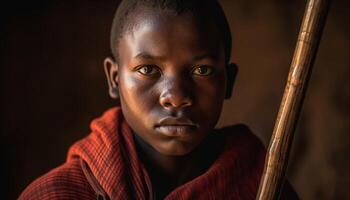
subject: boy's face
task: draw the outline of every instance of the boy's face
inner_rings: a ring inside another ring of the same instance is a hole
[[[110,63],[116,75],[115,82],[119,88],[120,100],[123,113],[128,123],[136,134],[160,153],[166,155],[184,155],[192,151],[214,128],[220,115],[226,90],[226,69],[223,44],[217,29],[208,17],[194,17],[190,14],[174,15],[156,12],[143,12],[136,14],[130,19],[137,23],[133,28],[125,33],[117,45],[119,50],[119,63]]]

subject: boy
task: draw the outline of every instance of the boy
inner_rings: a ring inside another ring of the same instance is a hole
[[[124,0],[118,8],[111,29],[111,48],[114,58],[106,58],[104,64],[108,82],[110,96],[120,101],[120,107],[109,110],[100,118],[91,123],[92,133],[72,146],[69,151],[67,162],[33,182],[21,195],[19,199],[97,199],[180,199],[255,199],[264,163],[265,149],[259,140],[244,125],[237,125],[218,130],[214,129],[222,109],[223,100],[230,97],[235,75],[237,70],[235,65],[229,63],[231,52],[231,36],[226,19],[220,6],[216,0]],[[283,199],[297,199],[296,195],[287,183],[282,194]]]

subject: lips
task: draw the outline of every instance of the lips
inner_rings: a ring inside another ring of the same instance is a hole
[[[193,122],[187,118],[182,117],[180,118],[169,117],[161,119],[157,125],[155,125],[155,129],[159,132],[167,136],[184,136],[188,135],[196,129],[198,128],[198,124],[197,124]]]

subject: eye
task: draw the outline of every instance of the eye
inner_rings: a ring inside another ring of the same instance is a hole
[[[207,66],[206,66],[202,65],[204,66],[199,66],[195,67],[192,73],[195,75],[202,76],[208,76],[212,74],[213,70],[211,67]]]
[[[138,72],[143,75],[154,75],[158,73],[159,73],[159,69],[155,66],[149,65],[144,65],[146,66],[142,66],[137,69]]]

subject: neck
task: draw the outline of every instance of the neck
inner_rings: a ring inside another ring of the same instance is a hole
[[[134,134],[135,141],[138,153],[141,160],[144,164],[151,178],[152,183],[156,188],[157,185],[168,192],[175,188],[175,187],[183,184],[188,181],[193,179],[207,170],[217,157],[221,150],[219,142],[213,138],[210,139],[208,138],[204,141],[194,150],[188,154],[183,156],[169,156],[161,154],[148,144],[141,138],[136,134]],[[209,146],[210,144],[210,148],[204,148]],[[164,184],[168,184],[167,186]]]
[[[161,154],[148,144],[140,137],[136,134],[134,134],[135,141],[138,153],[141,160],[150,174],[152,179],[159,178],[157,177],[162,177],[173,183],[178,181],[176,180],[180,177],[179,175],[185,173],[183,172],[188,171],[184,169],[189,165],[190,157],[194,157],[192,155],[178,156],[170,156]]]

